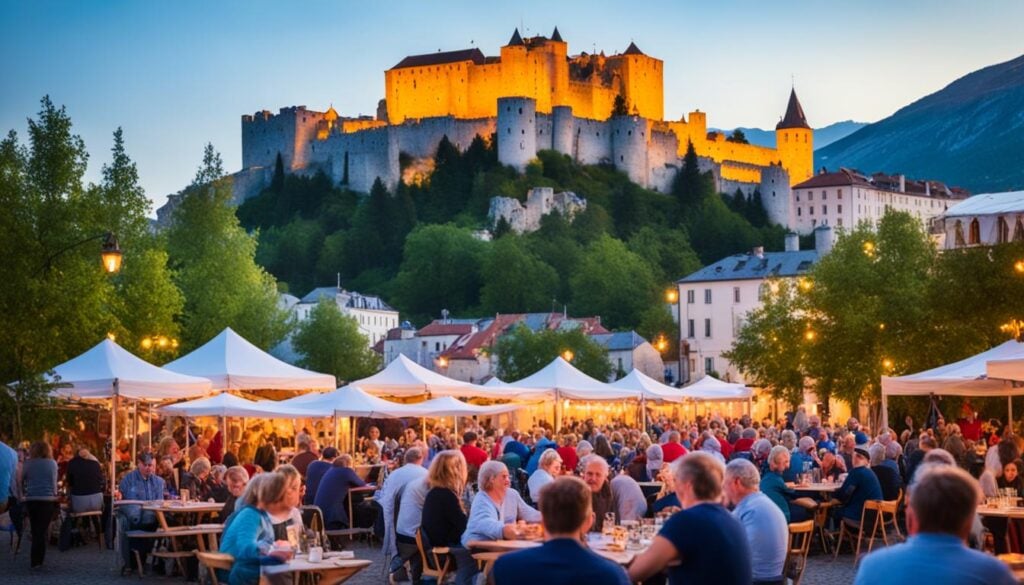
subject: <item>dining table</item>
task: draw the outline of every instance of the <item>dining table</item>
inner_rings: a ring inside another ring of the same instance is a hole
[[[371,560],[354,558],[351,552],[341,551],[337,552],[325,552],[321,561],[317,562],[310,561],[307,555],[299,555],[285,563],[277,565],[269,565],[261,567],[261,585],[286,585],[298,582],[303,575],[315,576],[317,585],[337,585],[343,583],[372,564]]]
[[[629,564],[639,554],[645,551],[649,545],[637,549],[613,550],[609,546],[611,538],[593,532],[588,537],[587,545],[596,554],[624,566]],[[466,544],[470,550],[479,550],[504,553],[539,547],[544,543],[542,539],[500,539],[491,541],[487,540],[470,541]]]

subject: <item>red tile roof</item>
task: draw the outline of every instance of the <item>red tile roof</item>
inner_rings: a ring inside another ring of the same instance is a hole
[[[470,333],[456,340],[445,350],[440,354],[450,360],[468,359],[475,360],[482,349],[491,347],[497,339],[506,333],[517,324],[527,318],[527,314],[500,314],[485,328],[475,333]],[[583,332],[589,335],[610,333],[601,325],[599,317],[590,317],[578,318],[566,317],[561,313],[550,313],[545,316],[545,328],[549,330],[558,329],[564,321],[568,321],[582,324]],[[532,316],[537,317],[537,313]]]
[[[453,335],[464,335],[472,332],[474,328],[472,324],[464,323],[447,323],[434,321],[418,330],[416,334],[417,337],[442,336]]]

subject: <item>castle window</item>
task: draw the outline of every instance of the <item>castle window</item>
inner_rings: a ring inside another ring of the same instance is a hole
[[[809,211],[809,215],[814,215],[814,206],[812,205],[808,207]]]
[[[802,216],[802,208],[797,207],[797,215],[798,217]]]
[[[800,200],[800,196],[799,192],[796,192],[796,201],[799,202]]]
[[[827,215],[827,205],[823,205],[822,208],[822,213],[823,215]]]
[[[523,110],[521,106],[519,109],[518,107],[518,113],[521,115],[523,112]]]
[[[812,201],[813,199],[813,191],[808,191],[807,196],[808,194],[808,201]]]
[[[525,129],[522,129],[521,132],[522,135],[525,135]]]
[[[837,226],[841,227],[843,226],[843,222],[842,218],[838,218],[837,221]]]
[[[507,134],[511,134],[511,128],[509,128],[511,127],[507,128]]]
[[[822,199],[823,201],[827,200],[827,192],[828,191],[824,190],[822,192]]]
[[[977,218],[976,218],[971,221],[970,227],[969,238],[969,243],[972,245],[976,245],[981,243],[980,232],[980,224]]]
[[[837,213],[841,214],[842,212],[842,204],[838,205]]]

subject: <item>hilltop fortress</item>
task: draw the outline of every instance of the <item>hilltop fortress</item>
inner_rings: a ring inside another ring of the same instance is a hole
[[[242,170],[233,175],[237,202],[253,195],[268,184],[279,154],[286,171],[305,175],[321,171],[353,190],[367,192],[378,177],[391,188],[401,179],[400,154],[415,159],[431,159],[444,135],[461,150],[467,148],[476,135],[496,138],[499,161],[522,170],[543,148],[565,153],[581,164],[612,164],[642,186],[664,192],[669,189],[689,143],[693,145],[704,169],[713,171],[720,192],[760,190],[770,218],[785,223],[791,186],[813,177],[813,135],[794,91],[790,96],[787,109],[776,130],[777,149],[728,141],[721,133],[708,133],[706,114],[698,110],[679,120],[664,120],[663,61],[643,53],[633,42],[621,55],[570,54],[556,27],[551,37],[522,38],[517,30],[497,57],[487,57],[477,48],[405,57],[385,73],[385,98],[380,103],[375,117],[341,117],[332,107],[323,113],[296,106],[242,116]],[[613,115],[618,96],[620,111]]]

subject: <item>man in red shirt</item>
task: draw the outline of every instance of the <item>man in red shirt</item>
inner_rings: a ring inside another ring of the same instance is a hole
[[[488,459],[488,455],[486,451],[477,446],[478,437],[476,433],[469,431],[463,435],[464,443],[460,449],[465,458],[468,465],[479,469]]]
[[[687,454],[687,450],[681,443],[680,433],[674,430],[669,433],[668,442],[662,445],[662,448],[664,456],[663,461],[666,463],[672,463],[674,460]]]
[[[578,458],[576,448],[576,444],[575,435],[569,434],[563,437],[562,446],[558,447],[557,451],[561,458],[563,463],[563,471],[567,473],[573,473],[576,469],[578,465]]]
[[[962,435],[965,440],[979,441],[981,437],[981,425],[980,421],[976,420],[975,413],[972,406],[969,403],[964,405],[963,409],[966,413],[966,417],[958,421],[960,426]]]

